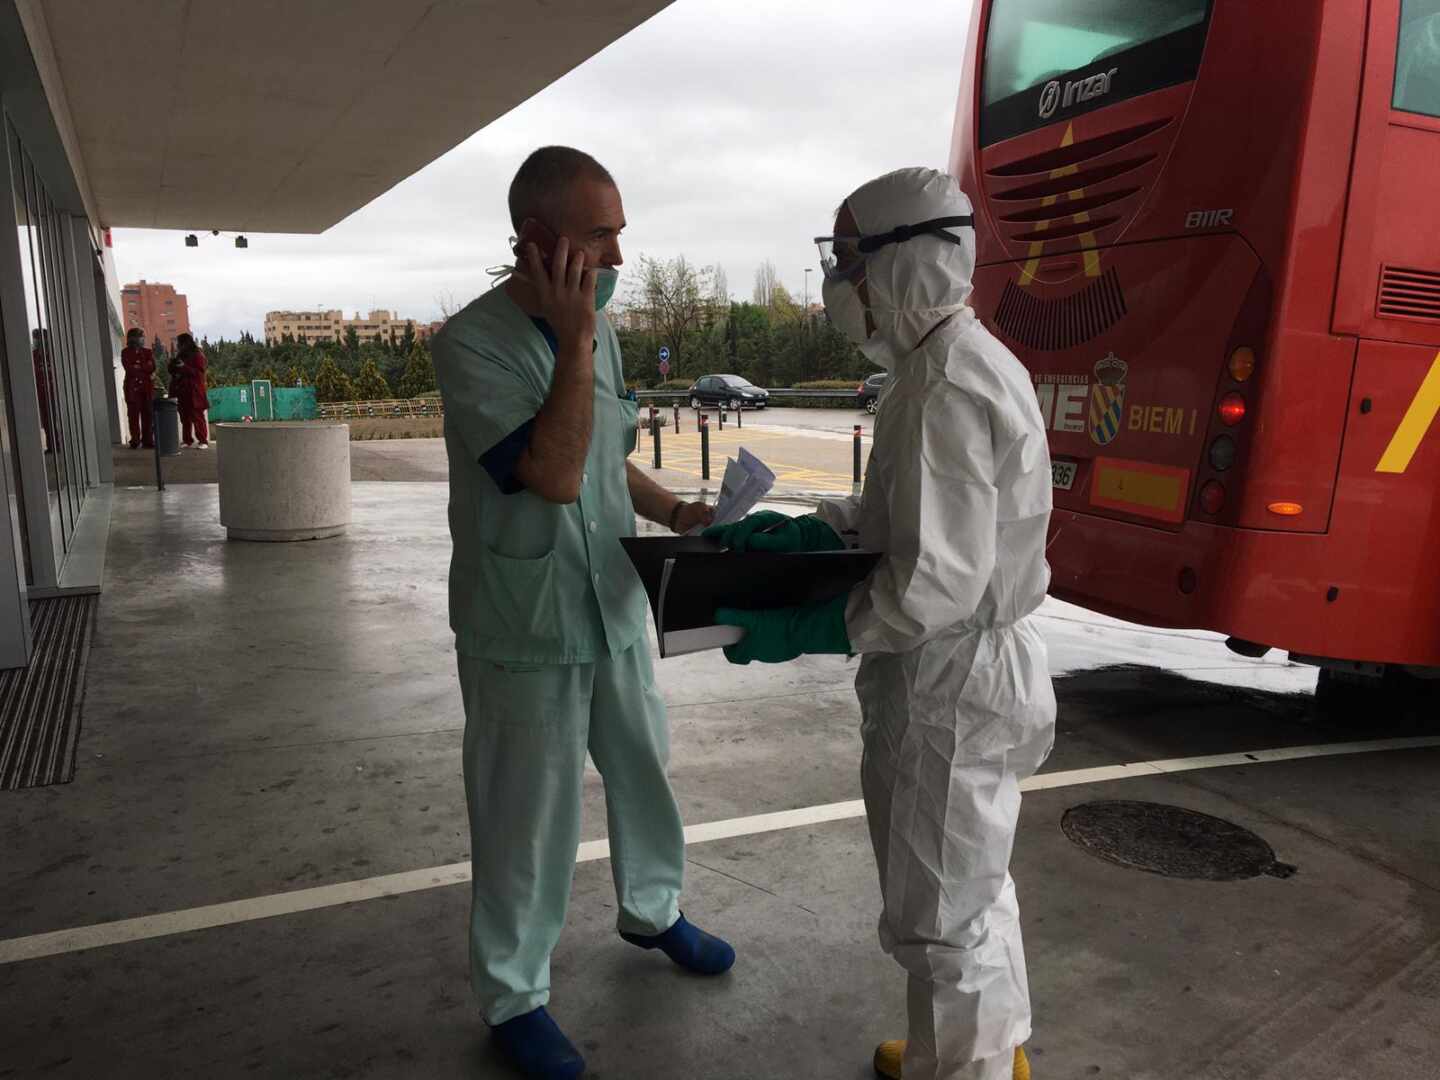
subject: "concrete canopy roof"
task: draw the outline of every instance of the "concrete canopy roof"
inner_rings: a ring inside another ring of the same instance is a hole
[[[537,92],[667,5],[664,0],[318,0],[40,0],[96,209],[104,226],[317,233],[341,220]]]

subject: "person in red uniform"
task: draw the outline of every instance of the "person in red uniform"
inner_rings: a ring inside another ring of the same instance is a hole
[[[152,350],[145,346],[143,330],[133,327],[127,334],[127,345],[121,355],[121,362],[125,372],[124,391],[129,420],[131,449],[141,448],[154,449],[153,415],[154,375],[156,364]]]
[[[207,384],[205,375],[207,360],[190,334],[181,334],[176,337],[177,353],[170,366],[172,377],[170,388],[171,395],[177,399],[181,422],[184,447],[191,447],[197,443],[200,449],[209,449],[208,430],[205,413],[208,408]]]

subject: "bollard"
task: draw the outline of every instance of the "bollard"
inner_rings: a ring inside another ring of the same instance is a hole
[[[658,414],[658,409],[652,408],[651,412],[652,436],[654,451],[654,467],[657,471],[662,468],[662,456],[660,426]]]
[[[674,427],[673,429],[677,435],[680,433],[680,406],[678,402],[673,403],[673,413]]]
[[[702,412],[699,418],[699,426],[702,464],[702,479],[706,480],[710,479],[709,429],[707,416]]]
[[[719,422],[719,429],[723,432],[725,425],[726,410],[722,404],[721,406],[717,406],[717,414]]]
[[[853,483],[857,486],[861,484],[862,476],[861,468],[862,450],[862,426],[857,423],[854,427],[853,458]]]
[[[737,409],[736,424],[737,428],[743,428],[743,400],[737,404]]]

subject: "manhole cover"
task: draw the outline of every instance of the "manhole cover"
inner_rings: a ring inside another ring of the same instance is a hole
[[[1188,809],[1161,804],[1130,801],[1097,801],[1070,808],[1062,819],[1062,829],[1069,839],[1095,856],[1126,867],[1178,878],[1223,881],[1240,880],[1265,875],[1288,878],[1296,868],[1277,861],[1273,849],[1260,836],[1231,822]]]

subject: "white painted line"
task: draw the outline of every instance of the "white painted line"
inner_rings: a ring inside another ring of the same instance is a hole
[[[436,867],[39,934],[0,941],[0,965],[263,919],[466,883],[472,879],[469,861]],[[1022,783],[1022,791],[1035,791],[1199,770],[1407,749],[1440,748],[1440,736],[1414,737],[1300,746],[1104,766],[1038,775]],[[865,816],[863,801],[855,800],[693,825],[684,829],[687,845],[859,818]],[[608,840],[580,843],[576,862],[596,861],[609,857]]]

